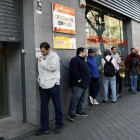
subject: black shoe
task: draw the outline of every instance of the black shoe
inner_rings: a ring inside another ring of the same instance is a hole
[[[126,84],[125,86],[130,86],[130,84]]]
[[[56,127],[54,131],[54,133],[60,133],[62,128],[58,127]]]
[[[0,140],[4,140],[4,137],[0,137]]]
[[[140,91],[140,87],[139,88],[138,86],[137,91]]]
[[[82,113],[76,113],[76,116],[80,116],[84,117],[88,116],[88,114],[84,112]]]
[[[112,101],[112,103],[116,103],[118,101]]]
[[[74,118],[76,116],[69,114],[68,115],[68,119],[71,121],[75,121]]]
[[[48,134],[51,132],[48,130],[42,130],[40,129],[35,131],[35,135],[39,135]]]
[[[103,98],[103,102],[108,103],[108,101],[105,101]]]
[[[129,87],[128,92],[131,92],[131,88],[130,89]]]

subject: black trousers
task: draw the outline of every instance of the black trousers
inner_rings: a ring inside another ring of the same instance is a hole
[[[93,99],[97,99],[96,98],[99,92],[100,88],[99,77],[97,78],[91,77],[90,90],[90,95]]]

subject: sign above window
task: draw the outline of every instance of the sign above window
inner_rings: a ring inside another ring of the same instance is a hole
[[[53,31],[56,32],[66,33],[70,34],[74,34],[76,33],[75,28],[75,10],[71,8],[61,5],[54,3],[52,3],[53,17]]]

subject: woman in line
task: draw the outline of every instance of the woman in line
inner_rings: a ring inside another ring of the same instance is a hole
[[[121,97],[122,93],[122,79],[125,78],[125,71],[124,73],[125,69],[125,65],[123,60],[121,59],[123,58],[122,54],[118,55],[120,56],[121,62],[119,65],[119,69],[120,67],[119,72],[119,85],[117,97]]]
[[[137,84],[139,71],[138,66],[139,66],[139,62],[137,58],[135,57],[137,57],[136,53],[132,53],[131,56],[131,58],[129,62],[129,70],[131,85],[131,90],[132,94],[136,94],[137,92]]]

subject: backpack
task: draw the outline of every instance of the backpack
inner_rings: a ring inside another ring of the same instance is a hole
[[[104,75],[107,77],[113,77],[115,74],[115,68],[111,61],[112,61],[113,58],[110,58],[110,60],[108,62],[106,58],[103,59],[106,61],[106,62],[104,66]]]

